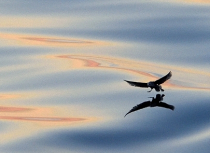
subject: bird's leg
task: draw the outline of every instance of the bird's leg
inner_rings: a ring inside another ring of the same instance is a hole
[[[159,85],[161,91],[163,92],[165,90],[163,90],[161,85]]]
[[[151,92],[153,88],[152,87],[150,91],[147,92]]]

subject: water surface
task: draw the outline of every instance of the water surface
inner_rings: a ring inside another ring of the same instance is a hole
[[[0,70],[1,74],[0,85],[0,151],[5,153],[16,152],[72,152],[76,153],[85,152],[163,152],[209,152],[210,129],[209,114],[210,106],[210,64],[209,60],[210,54],[210,5],[209,1],[184,0],[174,1],[163,1],[159,0],[147,1],[94,1],[90,0],[70,1],[63,0],[59,1],[40,1],[11,0],[7,1],[0,1]],[[123,117],[133,106],[148,100],[156,95],[155,91],[148,93],[148,89],[134,88],[122,80],[140,81],[145,82],[157,79],[172,71],[172,78],[162,85],[165,90],[164,102],[176,106],[174,111],[161,108],[146,108]]]

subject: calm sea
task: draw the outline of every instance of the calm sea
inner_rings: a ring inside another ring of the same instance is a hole
[[[0,0],[0,145],[0,152],[5,153],[38,153],[42,152],[49,153],[120,153],[125,152],[140,153],[162,152],[175,153],[208,153],[210,149],[210,33],[210,0],[172,0],[168,1],[160,0],[109,0],[105,1],[101,0],[44,0],[40,1],[30,0]],[[147,88],[136,88],[129,85],[124,80],[144,82],[154,81],[170,72],[172,72],[172,78],[162,85],[165,91],[158,94],[164,94],[163,102],[175,106],[174,110],[158,107],[141,109],[124,117],[127,112],[140,103],[151,100],[147,97],[156,97],[157,92],[154,90],[149,93]]]

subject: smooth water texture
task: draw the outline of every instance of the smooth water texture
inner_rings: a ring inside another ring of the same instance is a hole
[[[168,1],[160,0],[147,1],[143,0],[119,1],[115,0],[101,1],[84,0],[72,1],[62,0],[58,1],[52,0],[35,1],[31,0],[12,0],[4,1],[0,0],[0,136],[0,151],[4,153],[18,152],[23,153],[38,152],[55,153],[59,152],[66,153],[91,153],[96,152],[103,153],[140,152],[149,153],[153,152],[188,153],[197,152],[208,153],[210,148],[210,61],[210,0],[172,0]],[[153,90],[150,94],[146,88],[136,88],[128,85],[124,80],[146,82],[155,80],[165,75],[172,70],[172,78],[162,85],[165,95],[163,102],[175,106],[174,110],[157,107],[144,109],[131,113],[124,117],[125,114],[135,106],[156,96],[157,92]]]

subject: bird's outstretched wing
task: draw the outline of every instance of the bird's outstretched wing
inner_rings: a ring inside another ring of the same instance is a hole
[[[169,79],[171,78],[172,74],[171,70],[168,74],[161,78],[155,81],[154,83],[159,84],[159,85],[163,83]]]
[[[172,105],[170,105],[166,103],[162,102],[161,102],[157,105],[160,107],[162,107],[173,110],[176,108]]]
[[[130,113],[136,111],[140,109],[142,109],[146,107],[149,107],[150,105],[150,101],[146,101],[142,103],[137,105],[138,106],[134,106],[124,117]]]
[[[125,81],[132,86],[139,87],[143,87],[147,88],[148,87],[147,83],[135,82],[124,80]]]

